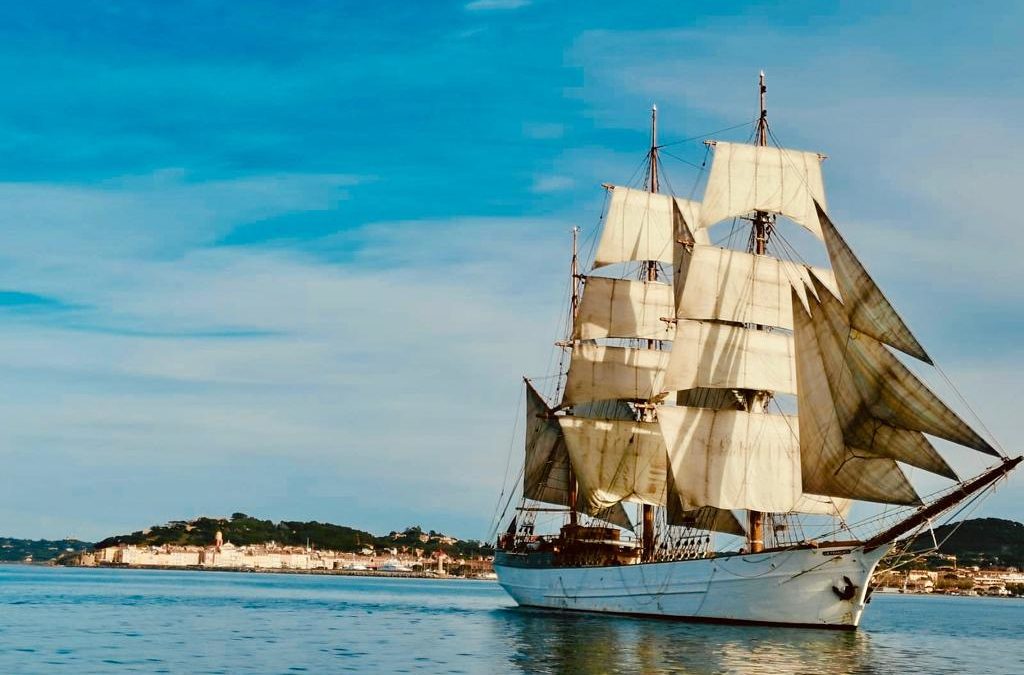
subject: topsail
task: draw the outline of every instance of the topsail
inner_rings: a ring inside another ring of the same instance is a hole
[[[716,142],[714,159],[700,212],[700,227],[705,228],[723,220],[758,211],[782,214],[808,229],[820,239],[822,235],[818,221],[815,203],[826,205],[821,170],[821,157],[814,153],[764,146]]]
[[[671,266],[674,258],[677,225],[682,221],[694,231],[699,220],[700,205],[691,201],[651,192],[622,187],[612,186],[611,199],[594,262],[595,268],[617,263],[632,261],[658,261]],[[701,240],[706,242],[706,237],[701,234]]]

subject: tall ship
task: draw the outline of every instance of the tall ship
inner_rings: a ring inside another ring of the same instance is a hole
[[[882,560],[895,560],[937,520],[952,517],[993,489],[1023,458],[1009,456],[940,398],[909,367],[935,367],[928,354],[878,287],[828,214],[821,167],[824,155],[779,147],[767,121],[764,73],[760,73],[760,115],[750,123],[749,143],[705,141],[712,158],[701,202],[663,193],[656,107],[651,112],[651,141],[642,178],[632,187],[605,184],[607,199],[591,263],[583,273],[574,228],[567,330],[558,343],[563,357],[543,396],[540,381],[525,380],[525,446],[520,501],[510,498],[500,521],[494,568],[501,586],[522,606],[703,620],[855,629],[870,599],[869,581]],[[976,462],[975,476],[961,479],[935,446]],[[907,476],[924,473],[939,477],[924,497]],[[802,237],[811,250],[824,264],[808,264],[795,243]]]

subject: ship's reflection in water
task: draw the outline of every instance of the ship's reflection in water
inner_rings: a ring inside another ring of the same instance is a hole
[[[757,673],[762,675],[800,673],[859,674],[890,671],[878,670],[878,660],[872,657],[871,638],[863,632],[689,623],[675,621],[515,608],[496,612],[495,626],[505,635],[510,670],[535,673]]]

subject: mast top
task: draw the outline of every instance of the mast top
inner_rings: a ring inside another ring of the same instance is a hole
[[[655,193],[659,192],[658,165],[657,126],[657,108],[656,104],[652,104],[651,111],[651,137],[649,155],[649,166],[648,187],[650,192]]]
[[[765,72],[761,70],[759,76],[759,114],[757,130],[757,144],[763,147],[767,146],[767,124],[766,93],[767,89],[766,85]]]

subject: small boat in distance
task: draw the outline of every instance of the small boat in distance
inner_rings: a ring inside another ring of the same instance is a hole
[[[869,580],[882,558],[954,508],[985,493],[1018,464],[949,407],[897,357],[895,350],[930,366],[932,360],[875,283],[828,215],[819,154],[778,147],[767,121],[764,74],[760,74],[760,114],[752,128],[753,143],[707,142],[714,155],[701,203],[661,193],[657,109],[652,110],[651,141],[643,183],[633,187],[606,185],[609,199],[589,273],[580,274],[575,229],[566,335],[561,342],[568,366],[559,365],[547,398],[527,379],[522,500],[497,543],[494,568],[502,587],[522,606],[721,621],[854,629],[869,599]],[[977,477],[962,481],[928,438],[934,437],[995,458],[996,463]],[[829,266],[810,266],[783,234],[787,228],[810,231]],[[921,497],[901,466],[915,467],[949,480],[945,490]],[[879,504],[881,513],[853,523],[849,513],[855,503]],[[739,544],[724,552],[715,543],[724,533]]]
[[[413,572],[413,569],[409,566],[402,563],[396,558],[390,558],[377,568],[378,571],[389,572]]]

